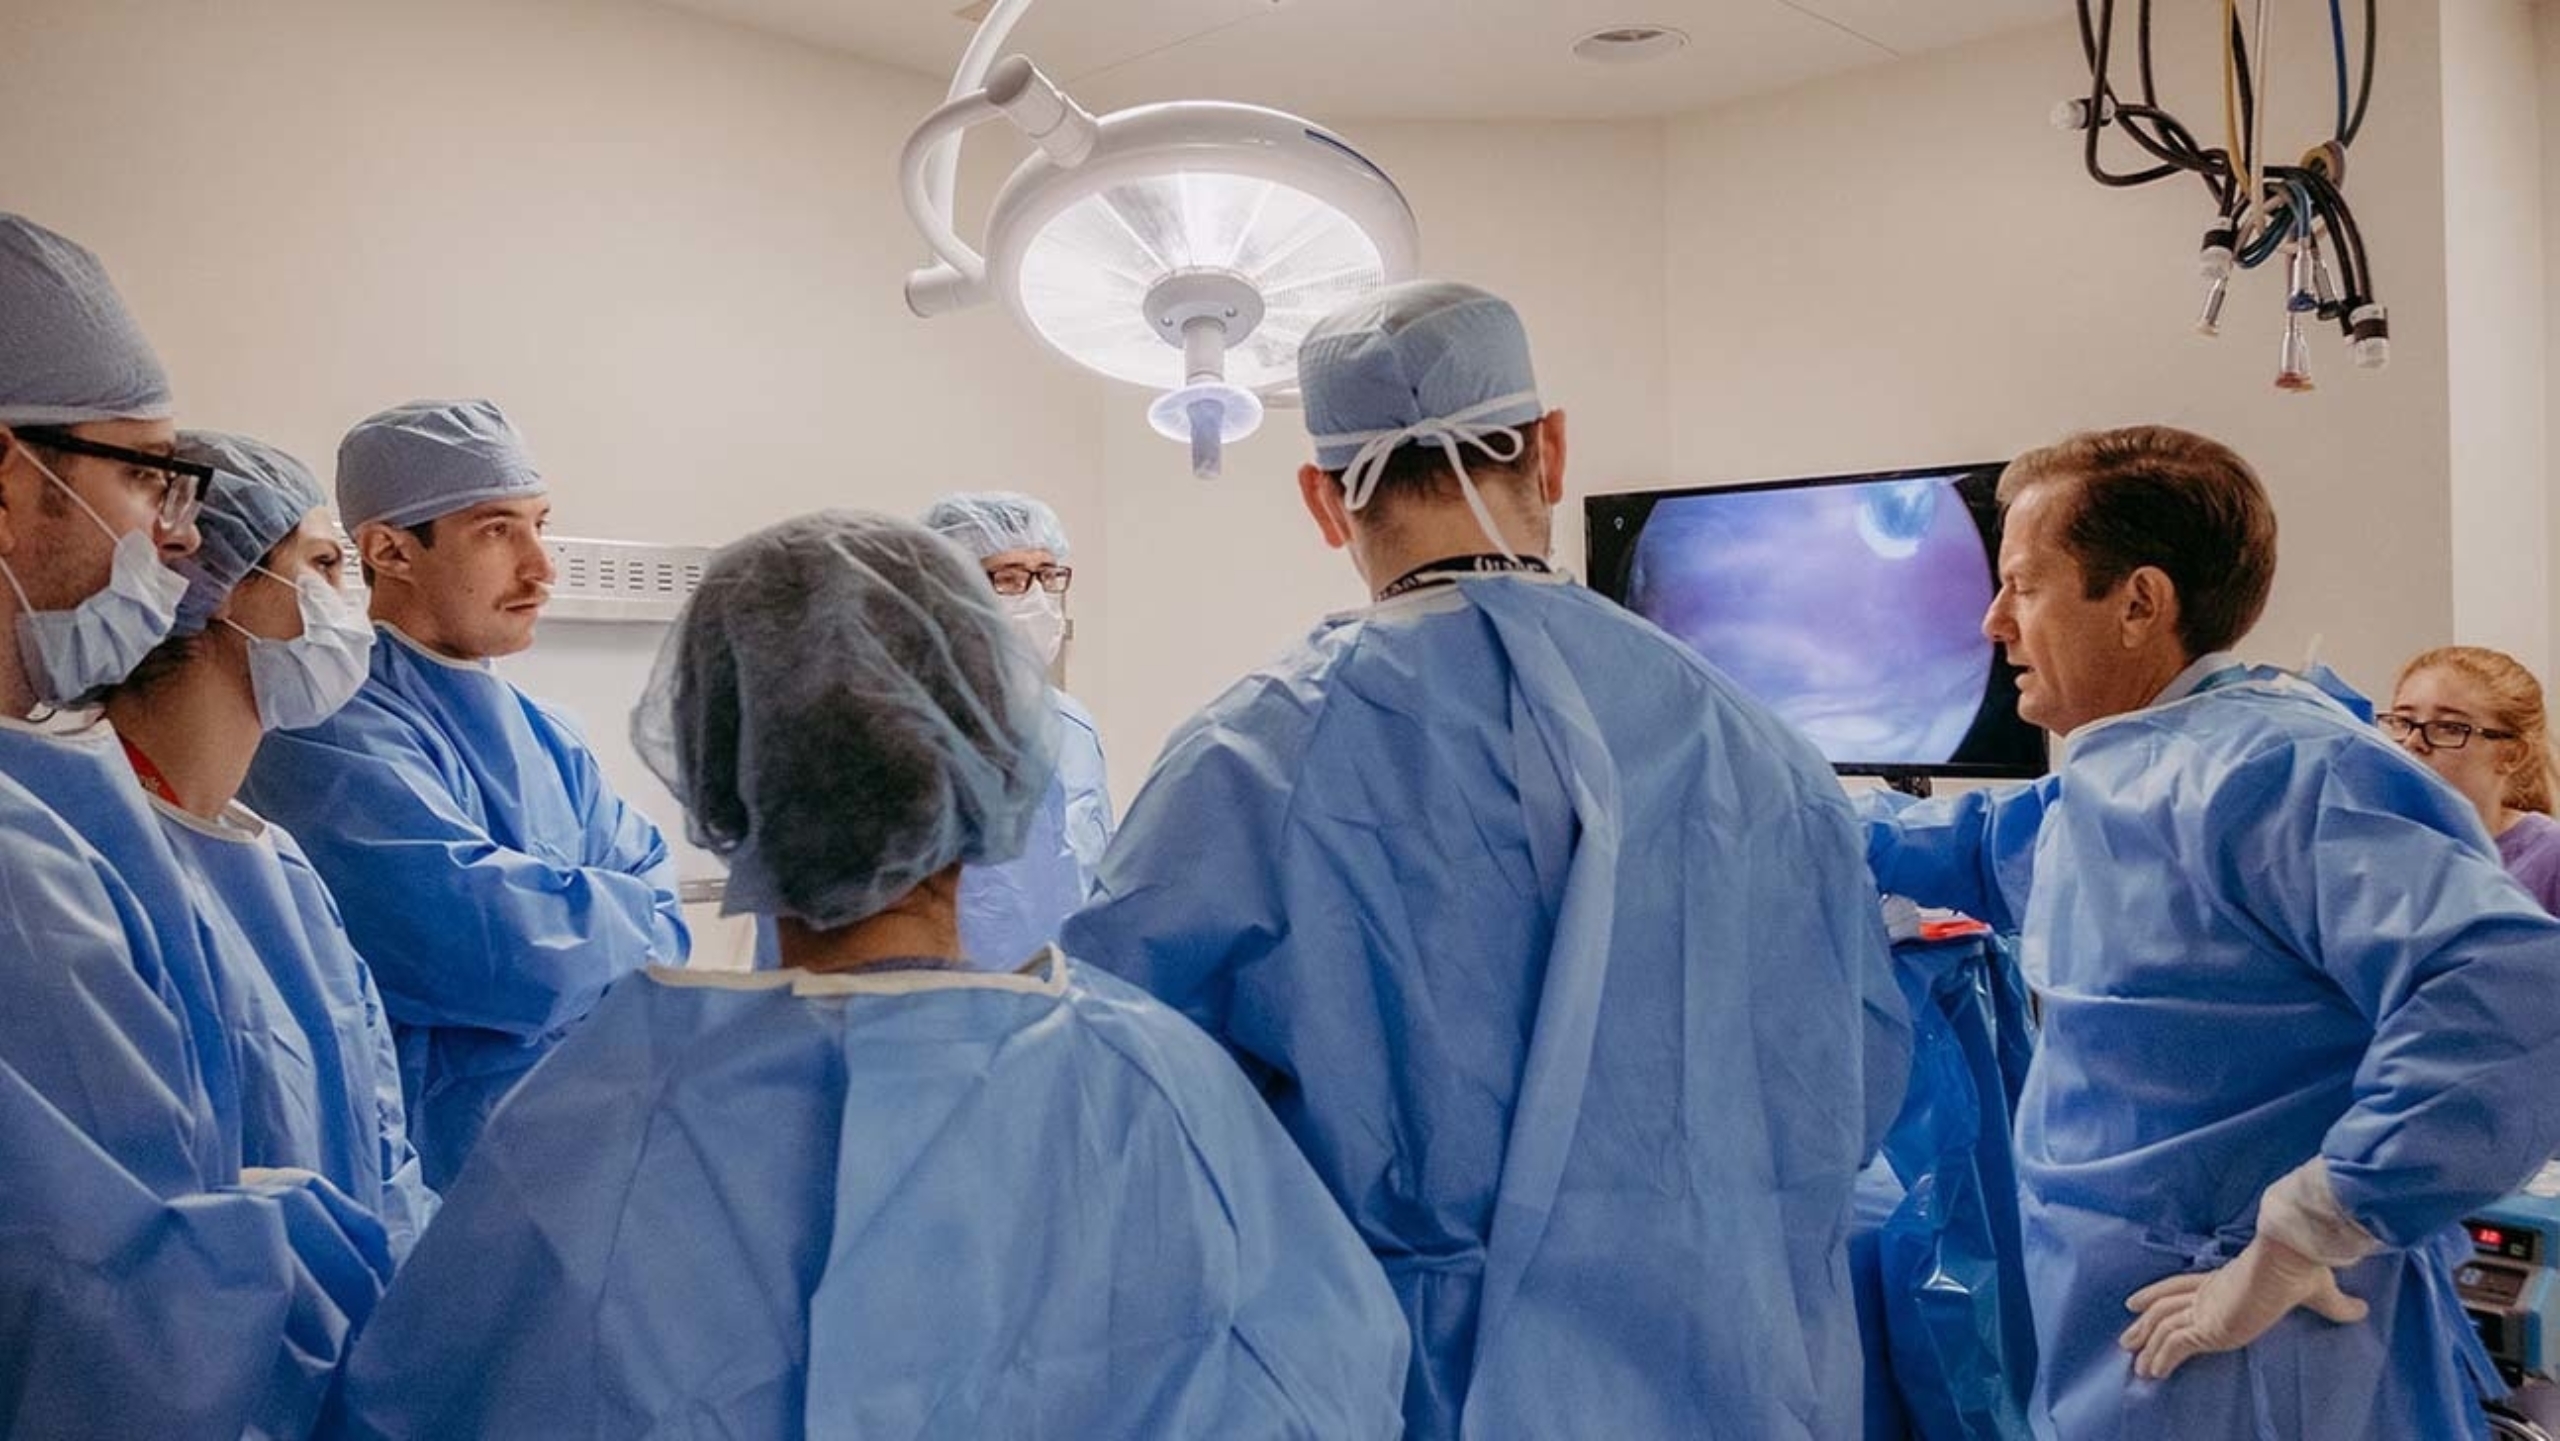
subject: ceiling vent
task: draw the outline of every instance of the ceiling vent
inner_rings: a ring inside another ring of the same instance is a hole
[[[1621,25],[1594,31],[1575,40],[1572,49],[1577,57],[1595,63],[1617,65],[1641,63],[1665,57],[1686,47],[1690,39],[1685,32],[1671,27],[1648,25]]]

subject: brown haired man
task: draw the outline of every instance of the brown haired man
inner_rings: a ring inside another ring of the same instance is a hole
[[[2227,447],[2181,430],[2143,427],[2080,436],[2019,458],[2004,477],[2000,586],[1983,626],[2023,670],[2020,713],[2069,741],[2061,771],[2025,790],[1977,793],[1870,819],[1870,860],[1883,887],[2018,927],[2045,1021],[2017,1132],[2030,1295],[2042,1354],[2031,1413],[2038,1435],[2063,1439],[2483,1436],[2479,1395],[2497,1385],[2453,1291],[2464,1212],[2508,1191],[2560,1146],[2560,1105],[2547,1082],[2560,1061],[2560,928],[2506,877],[2464,802],[2312,685],[2232,659],[2273,584],[2275,517],[2255,474]]]

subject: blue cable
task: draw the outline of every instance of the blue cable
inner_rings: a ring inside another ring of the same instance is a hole
[[[2270,223],[2255,243],[2241,250],[2235,258],[2242,269],[2255,270],[2277,254],[2286,239],[2295,233],[2298,223],[2294,209],[2301,202],[2293,200],[2272,214]]]
[[[2342,0],[2329,0],[2332,13],[2337,97],[2337,121],[2336,138],[2341,145],[2345,144],[2350,113],[2348,63]]]

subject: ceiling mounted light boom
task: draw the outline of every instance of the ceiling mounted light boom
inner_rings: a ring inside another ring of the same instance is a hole
[[[1258,427],[1266,401],[1289,401],[1298,342],[1324,314],[1371,289],[1412,276],[1419,244],[1412,210],[1390,178],[1338,136],[1296,116],[1254,106],[1207,101],[1152,103],[1094,118],[1022,56],[992,57],[1030,0],[1004,0],[985,19],[962,61],[947,102],[921,120],[900,158],[905,206],[937,259],[906,279],[909,308],[927,318],[999,297],[1020,323],[1065,359],[1105,375],[1163,391],[1149,413],[1158,432],[1190,444],[1195,475],[1217,475],[1223,447]],[[958,236],[952,215],[959,146],[968,127],[1003,117],[1039,147],[1002,186],[987,219],[984,255]]]

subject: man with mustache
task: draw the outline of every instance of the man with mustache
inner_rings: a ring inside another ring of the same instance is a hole
[[[555,573],[541,535],[549,514],[546,484],[518,433],[491,401],[407,403],[365,419],[341,441],[337,506],[360,554],[376,633],[369,678],[354,700],[318,727],[269,734],[254,765],[243,799],[296,834],[337,899],[356,947],[372,967],[395,1028],[412,1134],[428,1185],[441,1189],[455,1177],[488,1114],[618,977],[650,964],[683,964],[689,952],[670,855],[659,829],[615,795],[576,729],[492,672],[490,660],[528,649]]]

